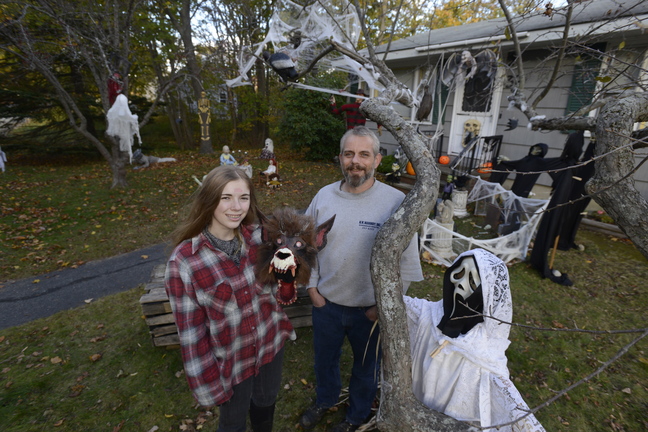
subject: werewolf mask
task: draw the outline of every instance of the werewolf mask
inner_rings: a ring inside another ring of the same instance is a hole
[[[255,270],[258,282],[264,284],[277,282],[278,286],[276,297],[278,302],[283,305],[289,305],[295,302],[297,298],[297,284],[304,285],[308,283],[311,275],[311,271],[316,262],[317,253],[326,246],[326,237],[334,222],[335,216],[316,228],[312,217],[297,213],[295,209],[285,208],[278,208],[268,218],[260,213],[259,218],[262,223],[262,236],[263,242],[258,249]]]

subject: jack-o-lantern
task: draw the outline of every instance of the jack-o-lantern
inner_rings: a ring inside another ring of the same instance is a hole
[[[408,162],[406,166],[406,170],[407,174],[414,176],[416,175],[416,173],[411,162]]]
[[[438,162],[442,165],[448,165],[450,162],[450,158],[446,155],[444,155],[439,157]]]
[[[477,170],[477,172],[481,174],[486,174],[491,172],[493,167],[493,166],[492,162],[484,162]]]

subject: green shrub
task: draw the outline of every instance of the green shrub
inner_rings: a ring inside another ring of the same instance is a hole
[[[290,89],[285,92],[283,107],[284,112],[279,125],[279,138],[290,145],[292,149],[304,151],[304,156],[310,161],[329,161],[339,153],[339,141],[345,130],[345,123],[343,118],[334,115],[330,109],[329,97],[327,93],[311,91],[302,89]],[[327,74],[320,77],[311,78],[307,83],[312,86],[330,88],[341,88],[345,85],[343,77],[339,74]]]

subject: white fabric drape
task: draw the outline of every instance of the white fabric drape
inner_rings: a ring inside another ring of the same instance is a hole
[[[413,392],[428,407],[460,420],[473,422],[483,427],[507,423],[524,415],[528,407],[509,378],[505,352],[509,345],[509,325],[487,318],[473,327],[470,331],[455,338],[446,337],[437,326],[444,314],[443,301],[434,302],[405,296],[411,344]],[[508,271],[505,264],[493,254],[481,249],[475,249],[461,254],[457,259],[470,255],[475,257],[481,278],[485,314],[511,323],[512,315],[512,304],[509,285]],[[545,432],[543,428],[534,416],[530,415],[514,424],[496,430],[515,432]],[[434,357],[430,355],[438,349]]]

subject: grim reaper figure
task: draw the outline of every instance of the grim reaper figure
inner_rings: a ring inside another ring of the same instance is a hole
[[[498,257],[482,249],[474,249],[460,255],[446,271],[443,286],[443,300],[435,302],[405,296],[411,344],[413,391],[417,398],[429,407],[460,420],[484,427],[486,431],[529,432],[544,432],[544,429],[533,415],[529,415],[513,424],[496,429],[487,427],[511,422],[527,414],[528,407],[510,379],[505,352],[510,343],[508,338],[510,327],[482,314],[494,317],[509,323],[512,317],[512,305],[507,267]]]

